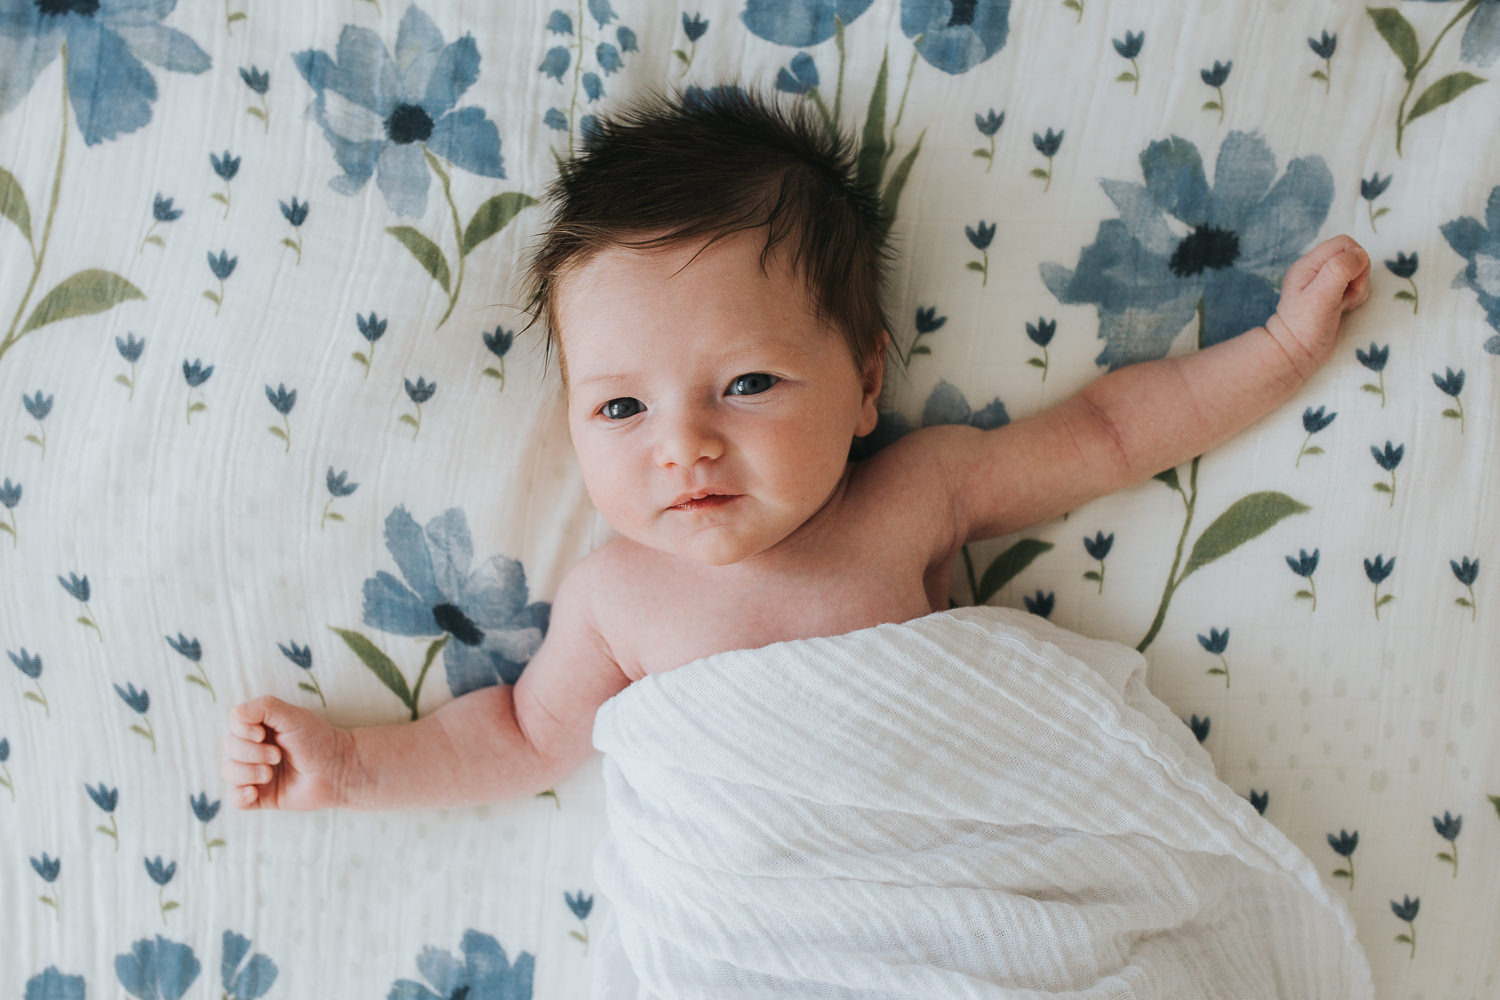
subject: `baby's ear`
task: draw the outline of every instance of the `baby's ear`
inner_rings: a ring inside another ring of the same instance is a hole
[[[889,343],[889,334],[883,331],[876,349],[872,351],[861,375],[862,385],[862,405],[859,423],[856,429],[856,437],[872,433],[878,421],[877,404],[881,393],[885,363],[885,356]]]

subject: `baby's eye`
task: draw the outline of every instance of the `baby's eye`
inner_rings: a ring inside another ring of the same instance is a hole
[[[607,401],[601,408],[601,414],[610,420],[623,420],[644,410],[644,406],[637,399],[630,397],[622,397]]]
[[[776,376],[765,373],[753,373],[740,376],[732,380],[728,388],[728,395],[752,395],[762,393],[768,390],[781,379]]]

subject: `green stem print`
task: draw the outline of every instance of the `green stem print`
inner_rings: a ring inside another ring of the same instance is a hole
[[[110,837],[114,840],[116,854],[119,850],[119,838],[117,822],[112,814],[106,814],[110,824],[108,828],[101,824],[97,826],[95,831]]]
[[[299,682],[297,687],[300,689],[316,695],[326,710],[327,702],[320,685],[310,670],[307,673],[308,680]]]
[[[969,546],[965,545],[961,548],[973,604],[984,605],[1001,589],[1030,565],[1035,559],[1053,548],[1053,543],[1033,538],[1019,540],[1002,552],[993,560],[980,578],[976,577],[974,564]]]
[[[230,0],[225,0],[224,8],[225,14],[226,31],[228,35],[232,36],[234,23],[248,18],[247,12],[241,11],[230,12]]]
[[[0,213],[18,227],[31,246],[33,266],[30,278],[0,346],[0,360],[26,334],[60,320],[102,312],[126,300],[146,298],[142,292],[118,274],[97,269],[80,271],[63,280],[47,293],[21,324],[44,267],[59,199],[66,155],[69,115],[67,76],[68,50],[65,42],[61,49],[62,112],[58,153],[48,208],[39,247],[33,241],[29,204],[17,177],[0,168]]]
[[[35,444],[41,448],[41,457],[45,460],[46,452],[46,437],[44,424],[40,421],[37,422],[37,434],[28,434],[25,439],[26,442]]]
[[[1420,45],[1415,29],[1396,7],[1365,8],[1377,30],[1403,66],[1406,87],[1399,103],[1396,118],[1396,148],[1398,156],[1402,155],[1402,143],[1405,129],[1416,119],[1452,101],[1471,88],[1485,82],[1484,78],[1462,71],[1443,76],[1426,88],[1407,111],[1418,77],[1431,60],[1445,36],[1460,22],[1473,15],[1482,0],[1468,0],[1442,28],[1425,54],[1421,55]]]
[[[24,700],[28,700],[39,704],[43,707],[46,717],[50,718],[50,707],[44,693],[39,678],[33,678],[32,682],[36,688],[35,692],[28,691],[24,695]]]
[[[431,666],[450,638],[446,633],[429,645],[415,686],[409,689],[405,678],[393,660],[364,635],[358,632],[328,626],[376,676],[378,680],[394,693],[408,709],[412,721],[417,720],[421,690]]]
[[[1080,23],[1084,12],[1084,0],[1062,0],[1062,5],[1066,8],[1076,12],[1076,19],[1075,23]]]

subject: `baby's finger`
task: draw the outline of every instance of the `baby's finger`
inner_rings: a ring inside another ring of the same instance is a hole
[[[272,779],[273,769],[266,764],[246,763],[235,761],[225,761],[221,768],[221,775],[227,784],[240,786],[268,784]]]
[[[230,798],[236,806],[243,809],[257,808],[259,804],[259,791],[255,785],[236,787]]]
[[[239,739],[229,738],[226,742],[226,755],[228,759],[239,763],[277,765],[281,760],[281,749],[274,744],[255,743]]]
[[[231,715],[229,730],[233,737],[255,743],[265,742],[267,732],[263,726],[244,723],[235,717]]]

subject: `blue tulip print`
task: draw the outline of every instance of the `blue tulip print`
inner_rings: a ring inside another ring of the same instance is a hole
[[[586,922],[592,910],[594,900],[592,896],[585,896],[581,889],[576,894],[565,892],[564,897],[569,909],[580,922],[583,928],[581,932],[577,930],[570,931],[570,936],[583,944],[585,955],[588,951],[589,935]]]
[[[481,339],[485,347],[497,360],[498,368],[492,365],[483,369],[481,376],[495,378],[499,383],[499,388],[502,393],[505,387],[505,358],[515,340],[515,331],[508,331],[498,325],[492,332],[481,331]]]
[[[1023,603],[1029,613],[1044,618],[1049,618],[1055,607],[1055,592],[1044,592],[1039,590],[1033,595],[1023,595]]]
[[[975,124],[977,129],[988,141],[988,148],[981,147],[973,149],[972,156],[986,160],[985,173],[989,173],[993,165],[995,154],[995,137],[1004,122],[1005,115],[1003,111],[997,113],[992,107],[985,115],[975,114]]]
[[[60,576],[56,577],[64,589],[83,605],[83,614],[74,620],[78,623],[94,629],[99,640],[102,644],[102,631],[94,619],[89,604],[91,592],[88,576],[79,577],[74,573],[70,572],[67,580]]]
[[[566,44],[553,45],[545,55],[537,71],[569,90],[566,108],[553,106],[544,113],[543,122],[552,130],[569,133],[565,155],[554,148],[553,155],[558,164],[573,157],[580,142],[587,142],[591,115],[580,115],[579,88],[590,105],[605,96],[604,80],[623,69],[625,53],[639,52],[635,31],[624,24],[614,24],[619,19],[608,0],[587,0],[588,19],[581,1],[574,16],[561,10],[551,11],[546,24],[547,35],[567,38]],[[584,73],[584,67],[591,55],[596,68]],[[595,34],[589,37],[589,21],[594,22]],[[684,27],[690,23],[684,13]]]
[[[1455,287],[1466,287],[1475,292],[1489,324],[1496,332],[1500,330],[1500,185],[1489,192],[1484,223],[1471,216],[1464,216],[1441,225],[1440,230],[1452,249],[1466,260],[1466,266],[1454,280]],[[1500,355],[1500,331],[1485,340],[1483,347],[1488,353]]]
[[[407,395],[416,408],[415,415],[409,414],[402,414],[399,421],[413,427],[413,441],[420,432],[421,424],[421,405],[432,398],[436,391],[436,383],[427,383],[424,378],[419,376],[415,384],[409,379],[404,379],[404,388]]]
[[[258,953],[251,955],[251,939],[227,929],[222,936],[222,954],[221,971],[222,993],[225,1000],[258,1000],[268,992],[277,980],[278,967],[268,956]]]
[[[0,787],[6,788],[10,793],[11,801],[15,802],[15,791],[13,778],[8,768],[8,762],[10,754],[10,746],[8,738],[0,738]]]
[[[31,680],[36,691],[25,691],[23,699],[39,704],[43,709],[46,716],[50,718],[50,708],[40,681],[44,666],[42,658],[38,655],[30,654],[24,646],[18,652],[8,650],[7,654],[12,663],[23,675]]]
[[[1220,665],[1206,670],[1208,675],[1223,675],[1226,689],[1230,687],[1230,674],[1227,659],[1224,655],[1229,641],[1230,630],[1227,626],[1222,631],[1216,628],[1210,628],[1209,635],[1197,634],[1198,641],[1204,650],[1211,654],[1219,657]]]
[[[1397,918],[1408,923],[1408,932],[1396,936],[1394,940],[1399,943],[1408,943],[1410,947],[1409,957],[1414,958],[1416,941],[1416,932],[1414,922],[1419,911],[1420,899],[1413,899],[1407,896],[1403,896],[1403,902],[1399,904],[1395,900],[1390,901],[1391,909]]]
[[[1137,32],[1126,31],[1123,39],[1112,39],[1112,44],[1119,55],[1130,62],[1131,69],[1120,73],[1116,78],[1116,82],[1127,82],[1133,85],[1133,96],[1139,93],[1140,70],[1137,59],[1143,47],[1145,31]]]
[[[119,799],[118,788],[107,788],[101,780],[97,788],[85,785],[86,790],[90,798],[109,820],[109,826],[98,825],[95,831],[111,838],[114,842],[117,854],[119,850],[119,830],[114,815]]]
[[[0,530],[9,533],[12,537],[12,549],[18,547],[19,534],[15,511],[23,496],[22,483],[13,483],[7,476],[0,485],[0,507],[4,507],[9,521],[0,519]]]
[[[682,63],[682,72],[685,76],[689,72],[696,53],[696,45],[706,32],[710,22],[703,19],[700,12],[696,12],[691,15],[684,11],[681,15],[681,23],[684,33],[688,40],[688,46],[687,50],[679,49],[673,49],[673,55]]]
[[[1436,858],[1452,865],[1453,869],[1453,877],[1457,878],[1459,863],[1457,846],[1456,842],[1462,827],[1462,816],[1454,817],[1446,810],[1441,818],[1433,816],[1432,820],[1434,828],[1438,835],[1449,843],[1449,848],[1437,854]]]
[[[346,519],[338,512],[330,509],[336,500],[353,494],[358,489],[359,483],[351,483],[347,481],[348,474],[347,470],[336,473],[331,465],[327,471],[325,483],[330,497],[325,504],[320,522],[320,529],[325,528],[328,520],[342,522]]]
[[[55,914],[60,922],[60,890],[56,883],[60,873],[61,863],[59,859],[54,859],[44,852],[40,858],[35,857],[29,858],[32,868],[48,887],[47,891],[52,895],[44,894],[38,897],[40,902],[53,908]]]
[[[135,942],[129,952],[115,956],[114,968],[120,987],[138,1000],[180,1000],[192,986],[201,972],[201,965],[190,946],[168,940],[159,935],[152,939],[142,939]]]
[[[1083,545],[1089,556],[1098,562],[1099,566],[1097,570],[1089,570],[1082,575],[1082,579],[1098,582],[1098,593],[1101,594],[1105,575],[1105,560],[1111,549],[1115,537],[1113,533],[1106,536],[1101,532],[1097,531],[1092,539],[1086,536],[1083,539]]]
[[[66,975],[60,972],[55,965],[28,980],[24,1000],[85,1000],[86,994],[85,980],[82,976]]]
[[[158,905],[163,924],[167,925],[167,913],[180,907],[181,903],[165,898],[165,889],[175,876],[177,869],[177,862],[164,862],[161,856],[154,858],[143,858],[145,868],[149,877],[158,887]]]
[[[1356,357],[1360,364],[1367,369],[1376,373],[1378,377],[1378,383],[1364,383],[1360,390],[1379,395],[1382,410],[1385,406],[1386,398],[1383,373],[1389,358],[1390,347],[1378,347],[1372,342],[1368,351],[1359,348],[1355,350]]]
[[[165,249],[165,238],[155,233],[156,227],[161,224],[174,222],[184,214],[183,209],[173,207],[173,199],[158,193],[154,196],[152,210],[152,221],[138,248],[138,254],[144,251],[145,246],[149,244]]]
[[[61,59],[61,127],[46,216],[42,224],[40,244],[34,237],[30,204],[20,179],[0,166],[0,214],[14,224],[27,243],[33,265],[28,283],[0,344],[0,360],[24,335],[56,321],[104,312],[125,301],[146,296],[120,274],[93,268],[76,271],[46,292],[28,316],[27,308],[40,280],[59,203],[67,149],[70,108],[86,146],[93,146],[135,132],[150,122],[158,91],[156,79],[141,61],[149,61],[169,71],[200,74],[209,69],[210,57],[188,35],[160,23],[174,10],[177,0],[163,0],[150,5],[131,3],[9,4],[4,15],[5,29],[0,34],[0,66],[13,67],[0,82],[0,115],[18,106],[55,59]]]
[[[1455,419],[1459,422],[1460,432],[1464,433],[1464,415],[1462,401],[1460,397],[1465,381],[1465,373],[1462,369],[1455,373],[1452,368],[1447,368],[1444,375],[1432,373],[1433,382],[1439,390],[1452,399],[1457,408],[1450,407],[1443,410],[1441,415],[1446,419]]]
[[[1039,317],[1036,324],[1026,323],[1025,327],[1028,339],[1034,344],[1042,349],[1042,356],[1028,358],[1027,365],[1041,369],[1042,379],[1044,383],[1049,369],[1050,357],[1047,349],[1056,333],[1057,321]]]
[[[41,448],[41,455],[45,460],[46,450],[46,431],[44,422],[51,412],[55,397],[46,395],[38,389],[32,396],[22,395],[23,407],[36,422],[36,432],[26,436],[24,440]]]
[[[219,838],[209,839],[208,825],[217,815],[222,804],[221,800],[210,801],[205,792],[189,798],[189,803],[194,816],[202,826],[202,837],[208,857],[211,861],[213,848],[226,846],[226,842]]]
[[[313,672],[313,659],[310,647],[298,645],[295,641],[291,641],[289,646],[278,643],[278,647],[284,656],[303,671],[306,679],[298,682],[298,688],[318,696],[324,708],[327,708],[327,701]]]
[[[1376,620],[1380,618],[1379,611],[1381,607],[1395,600],[1395,596],[1389,593],[1381,595],[1379,591],[1380,585],[1392,574],[1395,563],[1395,556],[1387,561],[1383,559],[1383,554],[1377,554],[1373,561],[1367,558],[1363,562],[1367,578],[1374,587],[1373,607]]]
[[[1407,280],[1411,290],[1401,289],[1394,294],[1395,300],[1412,303],[1412,314],[1417,315],[1419,304],[1419,293],[1413,277],[1418,268],[1419,261],[1417,252],[1409,254],[1398,252],[1395,260],[1385,260],[1385,266],[1396,277]]]
[[[1044,135],[1037,133],[1033,133],[1033,144],[1036,150],[1047,159],[1047,168],[1033,168],[1029,174],[1033,177],[1044,180],[1044,194],[1049,190],[1053,172],[1053,159],[1059,151],[1065,132],[1061,130],[1055,131],[1049,127]]]
[[[1321,81],[1325,83],[1325,94],[1329,93],[1331,85],[1331,61],[1336,50],[1337,42],[1337,34],[1331,34],[1327,31],[1323,30],[1319,39],[1308,37],[1307,42],[1312,51],[1324,62],[1323,68],[1311,71],[1310,78]]]
[[[213,701],[217,702],[215,690],[202,666],[202,648],[199,639],[187,639],[181,632],[175,639],[171,636],[163,636],[169,646],[192,664],[195,672],[191,672],[185,675],[188,682],[200,686],[209,692]]]
[[[270,74],[253,65],[249,67],[239,67],[239,74],[245,85],[259,100],[259,105],[246,108],[248,114],[262,121],[264,133],[268,134],[270,109],[266,99],[270,84]]]
[[[234,156],[226,149],[222,154],[209,153],[210,164],[214,173],[224,182],[224,188],[222,192],[215,192],[209,196],[224,205],[223,218],[227,219],[231,201],[231,187],[230,183],[237,175],[243,158]]]
[[[1255,808],[1260,815],[1264,816],[1269,803],[1269,791],[1258,791],[1251,788],[1247,797],[1253,808]]]
[[[1388,507],[1393,507],[1396,490],[1396,470],[1403,458],[1405,445],[1395,446],[1387,439],[1383,449],[1372,445],[1371,450],[1372,457],[1378,466],[1390,474],[1390,482],[1373,482],[1372,487],[1375,491],[1387,494],[1389,498]]]
[[[521,951],[512,963],[504,949],[493,936],[471,929],[465,932],[460,944],[461,958],[434,947],[424,949],[416,964],[426,983],[407,979],[396,980],[387,995],[387,1000],[452,1000],[465,997],[477,1000],[532,1000],[535,957],[528,952]]]
[[[1353,890],[1355,879],[1355,869],[1353,861],[1353,856],[1359,842],[1358,830],[1352,833],[1341,829],[1337,838],[1332,834],[1327,835],[1328,844],[1333,851],[1345,860],[1346,867],[1340,868],[1332,872],[1332,878],[1347,878],[1349,882],[1349,890]]]
[[[211,376],[214,370],[214,366],[210,365],[205,368],[198,358],[191,362],[184,360],[183,365],[183,374],[188,387],[188,392],[186,414],[186,422],[190,425],[192,413],[207,410],[207,405],[201,401],[194,401],[192,397],[193,390],[203,385]]]
[[[363,621],[367,626],[394,635],[431,638],[415,684],[410,688],[398,665],[366,636],[356,631],[329,626],[392,693],[398,697],[416,720],[423,685],[438,654],[442,652],[449,689],[455,697],[494,684],[514,684],[543,639],[550,613],[550,603],[528,601],[524,569],[518,561],[496,554],[472,571],[473,545],[463,510],[451,508],[421,527],[403,507],[396,507],[385,519],[385,542],[402,577],[381,571],[363,583]]]
[[[329,184],[340,194],[356,195],[378,171],[378,188],[388,207],[399,215],[420,217],[425,211],[431,174],[437,174],[452,222],[456,254],[453,265],[436,242],[409,225],[386,227],[446,294],[449,303],[437,326],[443,326],[461,294],[467,256],[536,200],[516,191],[496,194],[483,203],[464,226],[452,194],[448,164],[486,178],[505,178],[499,130],[479,106],[455,107],[462,96],[478,79],[481,59],[471,34],[447,44],[431,18],[413,4],[399,23],[394,58],[378,35],[367,29],[345,24],[334,56],[312,49],[295,53],[292,61],[315,95],[308,112],[322,129],[342,173]]]
[[[310,209],[309,203],[299,201],[294,195],[289,202],[278,202],[282,217],[293,227],[293,237],[284,237],[280,243],[296,253],[296,263],[300,266],[302,257],[303,241],[301,227],[306,220]]]
[[[239,260],[238,256],[230,258],[228,251],[222,249],[217,256],[211,251],[207,252],[207,260],[210,271],[219,282],[217,292],[211,289],[204,291],[201,296],[215,303],[215,318],[219,316],[225,296],[225,283],[234,272]]]
[[[1465,18],[1470,19],[1464,34],[1460,52],[1462,60],[1483,67],[1490,65],[1500,53],[1500,6],[1492,0],[1467,0],[1436,35],[1424,56],[1418,35],[1414,27],[1397,7],[1365,8],[1375,27],[1401,65],[1406,86],[1398,106],[1395,123],[1396,151],[1401,156],[1404,131],[1415,120],[1452,101],[1473,87],[1483,83],[1485,79],[1465,71],[1452,72],[1427,85],[1414,103],[1411,99],[1419,78],[1432,59],[1444,37]]]
[[[1223,85],[1228,80],[1233,64],[1232,60],[1223,64],[1216,60],[1211,68],[1200,69],[1200,76],[1204,84],[1215,89],[1217,96],[1216,100],[1211,100],[1203,104],[1201,110],[1208,111],[1218,111],[1220,124],[1224,121],[1227,103],[1223,91]]]
[[[1377,210],[1374,206],[1375,201],[1387,190],[1394,175],[1386,175],[1383,179],[1377,170],[1370,178],[1361,180],[1360,189],[1361,196],[1367,203],[1367,213],[1370,221],[1372,232],[1378,232],[1377,223],[1378,219],[1392,210],[1388,206],[1384,206]]]
[[[1205,742],[1209,734],[1211,726],[1211,721],[1209,717],[1202,717],[1192,714],[1187,722],[1188,727],[1196,738],[1197,742],[1201,744]]]
[[[269,384],[265,385],[266,396],[271,406],[282,418],[282,426],[271,425],[267,428],[271,434],[284,441],[284,453],[288,453],[290,448],[291,434],[289,415],[296,403],[296,389],[287,390],[283,383],[279,383],[277,389],[273,390]]]
[[[1314,575],[1319,562],[1320,550],[1315,548],[1310,556],[1305,549],[1300,549],[1297,558],[1289,555],[1285,557],[1288,566],[1294,574],[1307,580],[1308,589],[1299,589],[1294,595],[1294,599],[1305,599],[1311,602],[1310,611],[1316,611],[1317,599]]]
[[[920,343],[922,338],[940,330],[947,321],[947,317],[937,315],[937,306],[924,307],[918,306],[915,313],[914,324],[916,333],[903,360],[903,366],[909,365],[912,358],[921,355],[932,355],[930,346]]]
[[[113,687],[120,697],[140,718],[142,724],[132,724],[130,731],[150,740],[153,754],[157,751],[153,726],[147,713],[150,705],[149,693],[144,690],[137,691],[132,682],[123,689],[116,683]]]
[[[1471,621],[1477,620],[1477,601],[1474,595],[1473,587],[1479,573],[1479,559],[1464,556],[1461,563],[1455,560],[1450,560],[1450,567],[1454,575],[1467,590],[1467,597],[1461,597],[1454,599],[1457,605],[1468,608],[1471,612]]]
[[[135,364],[139,361],[146,343],[143,338],[138,339],[133,332],[128,332],[125,339],[115,337],[115,344],[120,355],[130,366],[129,374],[116,374],[115,382],[125,386],[129,391],[128,401],[133,401],[136,375]]]
[[[965,226],[965,234],[971,245],[982,253],[982,259],[977,261],[970,260],[966,264],[966,269],[982,273],[982,286],[987,285],[988,265],[988,250],[996,231],[996,223],[987,223],[981,220],[974,226]]]
[[[352,358],[363,366],[367,380],[374,359],[376,342],[386,333],[389,320],[378,318],[373,309],[367,318],[356,312],[356,325],[359,333],[368,345],[368,354],[358,351],[352,352]]]
[[[1303,427],[1307,435],[1295,461],[1294,468],[1300,467],[1301,458],[1306,455],[1314,455],[1323,454],[1324,450],[1319,446],[1310,444],[1313,435],[1319,433],[1332,424],[1338,413],[1325,413],[1326,407],[1320,405],[1315,411],[1311,406],[1305,409],[1302,416]]]

